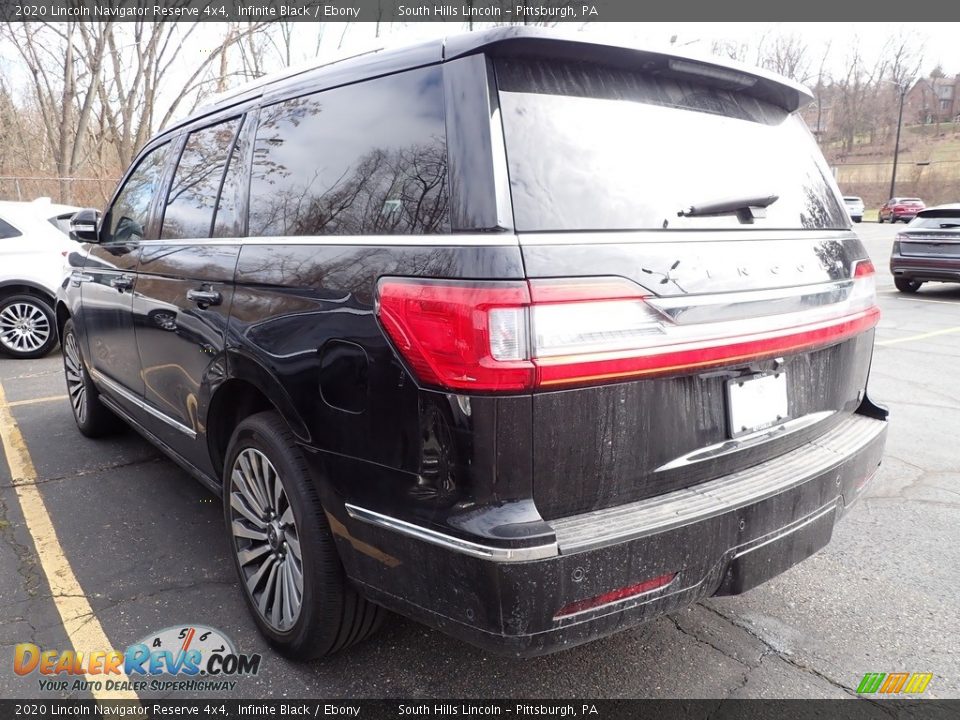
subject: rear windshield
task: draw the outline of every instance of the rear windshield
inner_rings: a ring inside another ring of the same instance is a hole
[[[919,215],[912,220],[909,224],[910,228],[933,229],[953,229],[960,228],[960,209],[956,213],[952,214],[947,213],[931,215]]]
[[[516,226],[519,231],[617,230],[636,229],[846,229],[851,223],[821,154],[802,120],[775,106],[743,94],[676,79],[647,75],[588,63],[530,59],[499,58],[496,66]],[[689,207],[742,198],[765,198],[779,196],[753,224],[742,224],[736,214],[679,218],[678,212]]]

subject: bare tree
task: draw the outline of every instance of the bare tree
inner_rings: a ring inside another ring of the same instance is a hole
[[[801,37],[795,34],[776,36],[772,42],[762,43],[758,52],[760,56],[760,65],[767,69],[790,78],[801,83],[807,83],[811,78],[811,62],[808,47]]]

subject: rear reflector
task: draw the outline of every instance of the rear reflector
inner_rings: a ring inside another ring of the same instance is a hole
[[[555,614],[554,619],[559,619],[639,596],[670,585],[676,576],[676,573],[667,573],[636,584],[621,588],[587,599],[574,602],[563,607]]]
[[[840,342],[875,327],[878,320],[873,263],[866,260],[855,263],[849,279],[836,281],[836,302],[808,307],[798,305],[796,311],[732,320],[723,315],[724,296],[689,297],[690,302],[710,303],[712,321],[685,323],[682,318],[675,320],[654,306],[658,298],[646,295],[642,287],[621,278],[597,278],[503,282],[469,282],[384,277],[378,285],[377,312],[385,330],[422,384],[457,390],[505,392],[578,385],[686,371],[779,356]]]

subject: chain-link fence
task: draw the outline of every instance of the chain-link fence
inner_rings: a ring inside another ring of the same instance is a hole
[[[116,185],[117,178],[99,178],[83,177],[63,178],[39,176],[24,176],[0,175],[0,200],[17,201],[31,201],[39,197],[50,197],[54,202],[84,207],[102,207],[110,197]]]

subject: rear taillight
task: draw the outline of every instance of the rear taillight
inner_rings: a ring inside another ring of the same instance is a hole
[[[443,388],[484,392],[516,391],[587,384],[684,371],[773,357],[842,341],[874,326],[878,320],[873,265],[866,259],[855,264],[852,280],[840,281],[841,301],[795,312],[733,320],[723,320],[724,296],[705,296],[704,302],[721,309],[715,313],[718,321],[685,323],[682,318],[674,320],[655,306],[657,298],[646,294],[640,286],[621,278],[593,278],[570,280],[533,280],[525,282],[471,282],[386,278],[378,284],[378,314],[384,329],[422,383]]]

